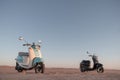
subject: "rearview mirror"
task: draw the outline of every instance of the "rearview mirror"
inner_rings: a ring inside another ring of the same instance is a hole
[[[19,40],[23,40],[25,39],[21,36],[20,35]]]
[[[38,43],[41,44],[42,42],[43,41],[39,40]]]

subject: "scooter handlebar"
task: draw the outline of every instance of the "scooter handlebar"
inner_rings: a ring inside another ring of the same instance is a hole
[[[89,55],[87,56],[92,57],[94,55]]]
[[[28,44],[23,44],[23,46],[31,46],[31,44],[30,44],[26,43]]]

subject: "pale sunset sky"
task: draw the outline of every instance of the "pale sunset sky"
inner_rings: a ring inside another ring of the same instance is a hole
[[[0,50],[0,65],[6,65],[15,66],[15,59],[17,56],[19,51],[27,51],[27,48],[22,46],[23,42],[19,41],[18,38],[19,36],[23,36],[27,41],[31,43],[35,41],[36,43],[39,39],[40,40],[42,41],[41,50],[45,63],[46,67],[58,67],[75,68],[79,68],[79,63],[84,59],[91,59],[87,56],[86,52],[88,51],[97,55],[100,63],[102,63],[106,69],[120,69],[120,0],[0,0],[0,45],[1,43]]]

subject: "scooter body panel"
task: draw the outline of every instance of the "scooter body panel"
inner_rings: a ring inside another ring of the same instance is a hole
[[[33,64],[33,66],[36,65],[38,63],[44,62],[43,59],[44,58],[35,57],[33,60],[32,66]]]

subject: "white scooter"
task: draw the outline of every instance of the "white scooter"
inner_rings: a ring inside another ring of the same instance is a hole
[[[43,61],[43,60],[40,49],[40,44],[34,44],[36,43],[31,44],[25,43],[27,44],[23,44],[23,46],[27,46],[28,48],[28,52],[19,52],[17,58],[15,59],[16,61],[16,65],[15,69],[19,72],[22,72],[24,70],[28,70],[35,69],[35,73],[42,72],[40,73],[44,73],[45,65]],[[23,37],[19,37],[19,40],[24,40],[26,42]]]

